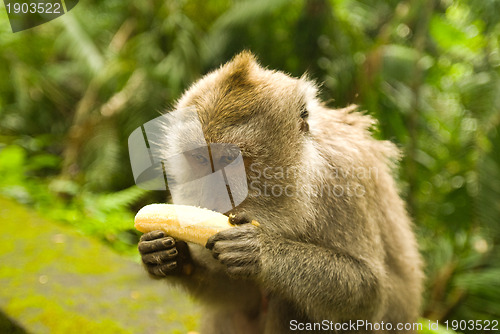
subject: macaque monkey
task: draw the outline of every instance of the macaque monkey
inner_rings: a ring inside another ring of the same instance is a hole
[[[176,109],[195,108],[207,143],[229,143],[241,148],[248,186],[248,194],[245,200],[229,212],[235,227],[213,235],[204,247],[175,240],[159,230],[142,235],[138,246],[145,268],[152,277],[169,279],[180,284],[207,306],[203,314],[201,333],[225,334],[310,332],[357,333],[414,333],[412,327],[418,318],[421,301],[423,274],[422,264],[411,222],[391,173],[400,153],[391,142],[372,139],[369,129],[376,124],[370,116],[357,112],[354,106],[336,110],[328,108],[317,97],[317,87],[305,77],[293,78],[281,72],[261,68],[250,52],[242,52],[228,63],[199,80],[177,102]],[[188,124],[177,132],[165,134],[166,146],[181,145],[189,139],[190,130]],[[258,227],[247,223],[253,220],[260,222]]]

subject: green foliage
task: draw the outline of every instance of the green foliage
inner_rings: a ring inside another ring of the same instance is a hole
[[[185,88],[201,75],[223,63],[244,47],[255,52],[264,64],[299,76],[305,71],[322,85],[322,96],[333,108],[355,103],[378,119],[380,126],[374,135],[397,143],[405,153],[399,173],[399,184],[415,222],[426,263],[427,285],[424,316],[437,320],[500,319],[500,309],[500,250],[500,0],[396,0],[206,1],[131,2],[94,0],[77,5],[70,14],[31,30],[11,34],[6,15],[0,17],[0,77],[10,79],[0,81],[0,141],[9,144],[0,151],[1,192],[34,206],[105,240],[121,240],[132,247],[133,234],[129,232],[132,214],[127,209],[136,209],[154,198],[133,187],[126,145],[128,135],[136,128],[171,106]]]
[[[94,235],[110,245],[118,251],[134,255],[139,234],[133,229],[133,219],[134,215],[130,208],[145,196],[146,191],[134,186],[112,193],[94,193],[75,182],[54,177],[39,178],[35,175],[49,166],[54,168],[54,163],[60,160],[57,156],[45,154],[39,154],[29,158],[25,148],[14,144],[0,149],[0,174],[6,176],[0,179],[0,194],[33,206],[48,217],[73,225],[86,234]]]

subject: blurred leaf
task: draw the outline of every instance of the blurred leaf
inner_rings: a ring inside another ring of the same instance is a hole
[[[67,41],[71,44],[65,46],[67,52],[71,53],[74,57],[80,59],[82,63],[86,63],[91,72],[95,75],[102,71],[104,64],[104,60],[98,48],[93,41],[91,36],[88,35],[81,25],[73,15],[64,15],[60,20],[63,24],[68,35]]]

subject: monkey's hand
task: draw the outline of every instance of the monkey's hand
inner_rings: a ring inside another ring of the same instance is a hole
[[[166,236],[163,231],[152,231],[142,235],[138,245],[138,249],[141,255],[143,263],[148,273],[154,278],[162,278],[171,275],[175,275],[184,274],[189,275],[193,269],[193,265],[188,246],[185,242],[174,240],[171,236]]]
[[[261,247],[261,228],[248,223],[252,220],[242,217],[231,218],[231,223],[239,226],[222,231],[210,237],[207,242],[206,246],[212,253],[213,257],[226,266],[227,272],[231,277],[248,279],[256,277],[260,273],[261,267],[261,261],[260,257]]]

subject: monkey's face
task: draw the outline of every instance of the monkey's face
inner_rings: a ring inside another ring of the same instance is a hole
[[[203,138],[193,138],[195,124],[190,122],[181,123],[177,132],[170,135],[170,145],[181,147],[180,151],[187,152],[178,168],[179,174],[191,170],[185,166],[205,163],[206,168],[214,168],[216,164],[229,166],[240,153],[246,174],[248,198],[242,203],[242,207],[260,207],[271,204],[274,208],[285,207],[285,202],[298,200],[297,188],[301,178],[304,158],[309,144],[308,110],[315,101],[316,90],[312,84],[303,79],[294,79],[282,73],[266,70],[258,66],[251,55],[245,53],[237,56],[234,60],[218,70],[206,76],[196,83],[186,92],[177,105],[178,109],[191,108],[196,110]],[[210,147],[229,145],[211,153],[205,147]],[[188,191],[197,192],[196,186]],[[235,189],[242,194],[244,189]],[[231,151],[230,146],[237,149]]]

